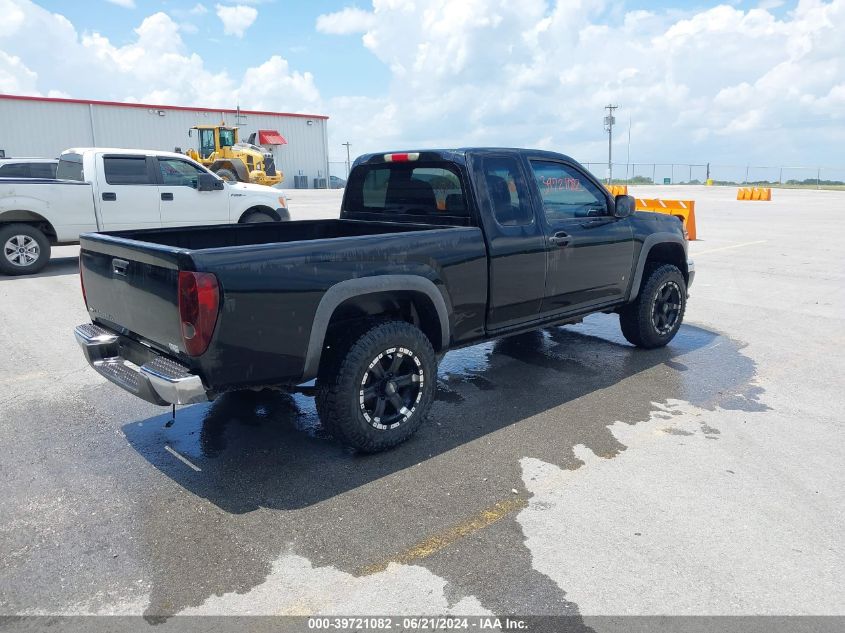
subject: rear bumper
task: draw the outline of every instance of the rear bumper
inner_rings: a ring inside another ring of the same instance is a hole
[[[695,265],[692,259],[688,259],[687,264],[688,275],[687,288],[691,287],[693,283],[695,276]]]
[[[208,395],[200,377],[190,373],[188,368],[175,361],[152,350],[147,350],[147,360],[139,366],[126,358],[120,351],[126,347],[121,336],[102,327],[90,323],[77,326],[73,332],[89,364],[100,374],[116,385],[144,400],[158,405],[189,404],[208,401]]]

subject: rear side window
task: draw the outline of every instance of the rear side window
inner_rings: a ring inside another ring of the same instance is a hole
[[[83,169],[83,162],[81,154],[71,153],[61,155],[58,166],[56,175],[57,179],[72,180],[83,182],[85,181]]]
[[[7,178],[27,178],[31,177],[30,165],[26,163],[7,163],[0,166],[0,177]]]
[[[31,177],[36,178],[56,178],[57,164],[55,163],[44,162],[46,163],[33,163],[30,165]]]
[[[142,156],[134,157],[121,157],[107,156],[103,158],[106,182],[111,185],[140,185],[153,184],[148,172],[146,157]]]
[[[527,190],[522,173],[516,160],[510,157],[488,157],[483,160],[482,165],[485,186],[491,210],[498,224],[502,226],[518,226],[531,224],[533,220],[533,214]]]
[[[352,174],[346,188],[345,211],[349,213],[378,214],[392,220],[393,216],[422,215],[456,220],[465,224],[470,216],[459,172],[441,163],[408,163],[365,165],[357,167]]]

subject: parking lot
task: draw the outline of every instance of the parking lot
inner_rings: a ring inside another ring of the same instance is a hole
[[[597,614],[749,615],[845,614],[845,515],[843,355],[845,348],[845,192],[775,189],[772,202],[736,201],[736,187],[632,187],[633,196],[695,199],[699,239],[690,246],[698,270],[683,328],[669,347],[644,352],[624,342],[615,315],[592,315],[583,324],[545,330],[451,352],[441,362],[436,403],[423,430],[397,449],[366,457],[343,450],[321,431],[311,398],[278,394],[228,395],[208,404],[180,408],[171,427],[169,410],[147,404],[115,387],[88,368],[72,336],[73,327],[88,320],[80,292],[75,247],[61,247],[45,271],[32,277],[0,277],[0,346],[6,359],[0,366],[0,543],[0,602],[4,614],[397,614],[570,614],[601,631]],[[342,191],[290,191],[292,218],[336,217]]]

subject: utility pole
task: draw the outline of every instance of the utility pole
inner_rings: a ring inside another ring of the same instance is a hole
[[[342,144],[342,145],[346,147],[347,155],[346,167],[346,171],[347,179],[348,179],[350,172],[350,148],[351,144],[348,141]]]
[[[608,171],[607,184],[610,184],[612,180],[612,129],[615,122],[615,117],[613,116],[614,110],[618,108],[618,105],[610,105],[610,104],[604,107],[608,111],[608,115],[604,119],[604,123],[605,129],[608,133]]]
[[[630,157],[631,135],[631,115],[629,115],[628,137],[627,142],[626,170],[626,183],[628,183],[630,179],[629,173],[630,163]],[[633,176],[633,173],[630,174]]]

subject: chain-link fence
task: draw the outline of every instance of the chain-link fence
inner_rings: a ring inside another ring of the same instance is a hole
[[[623,184],[705,184],[709,178],[716,185],[763,185],[770,186],[845,187],[845,167],[797,167],[775,166],[734,165],[698,163],[613,163],[613,182]],[[591,161],[582,163],[600,180],[606,181],[608,174],[607,162]],[[329,161],[329,175],[345,180],[348,178],[348,164],[344,161]]]
[[[348,166],[346,160],[342,161],[329,161],[329,171],[330,175],[346,180],[348,177]]]
[[[738,185],[742,184],[774,186],[845,187],[845,167],[799,167],[709,164],[657,163],[613,163],[613,183],[636,184],[705,184],[709,179],[716,185]],[[585,162],[584,164],[596,177],[604,181],[608,178],[608,162]]]

